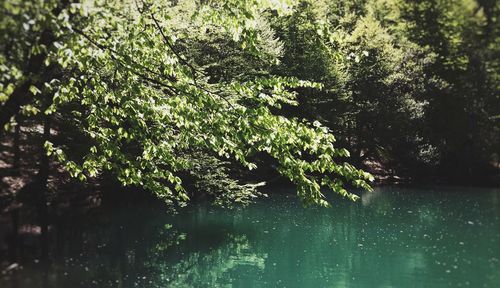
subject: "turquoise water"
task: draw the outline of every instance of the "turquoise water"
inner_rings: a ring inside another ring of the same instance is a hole
[[[32,260],[27,261],[21,270],[1,276],[0,287],[9,287],[500,287],[500,189],[468,188],[433,188],[421,189],[390,187],[383,187],[364,195],[356,204],[335,198],[333,209],[304,208],[288,190],[243,209],[223,210],[204,205],[189,206],[174,217],[149,207],[126,207],[110,216],[96,217],[95,222],[83,224],[78,228],[69,229],[60,237],[67,239],[52,250],[54,260],[48,265]]]

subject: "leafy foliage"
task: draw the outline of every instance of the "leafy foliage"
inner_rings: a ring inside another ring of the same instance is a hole
[[[186,37],[186,31],[175,29],[169,2],[113,2],[87,1],[67,6],[57,16],[52,14],[50,3],[37,3],[51,15],[52,26],[42,27],[55,35],[53,41],[42,48],[46,54],[44,61],[46,67],[54,66],[64,75],[42,83],[43,92],[32,96],[29,102],[34,104],[40,99],[51,105],[38,107],[46,114],[65,114],[62,118],[71,123],[86,135],[90,144],[83,157],[76,157],[68,150],[48,142],[44,143],[47,151],[63,163],[71,175],[82,180],[97,176],[103,171],[111,171],[122,184],[144,187],[170,203],[185,204],[189,198],[179,174],[186,170],[196,170],[190,157],[180,157],[187,152],[200,150],[223,158],[234,159],[249,170],[256,167],[249,159],[258,152],[265,152],[277,160],[279,172],[297,184],[299,196],[307,203],[327,206],[321,187],[327,187],[354,200],[357,196],[346,191],[343,186],[346,181],[356,186],[370,189],[366,181],[373,180],[372,176],[346,163],[336,163],[333,158],[347,155],[346,150],[333,147],[335,140],[327,128],[317,122],[313,125],[298,119],[275,115],[272,110],[284,104],[295,105],[296,94],[291,88],[307,87],[318,90],[322,85],[289,77],[282,77],[270,75],[250,75],[220,78],[210,77],[204,63],[198,64],[186,43],[197,41],[197,37]],[[219,25],[224,28],[218,35],[230,35],[233,42],[238,43],[242,52],[262,62],[271,55],[259,50],[259,30],[254,27],[256,16],[260,11],[272,9],[278,13],[286,13],[289,5],[264,1],[233,1],[222,5],[218,2],[205,4],[197,8],[194,21],[200,30]]]
[[[218,205],[227,206],[231,202],[246,203],[260,195],[253,184],[247,184],[236,176],[243,170],[254,170],[259,156],[266,155],[279,173],[297,185],[299,196],[308,204],[328,206],[323,187],[354,200],[358,197],[345,189],[351,185],[370,190],[371,175],[355,167],[374,162],[410,175],[437,170],[460,177],[482,173],[498,155],[498,66],[498,2],[486,0],[437,1],[429,0],[408,2],[399,0],[313,1],[304,0],[158,1],[135,0],[119,1],[86,0],[79,3],[67,0],[33,1],[7,0],[0,5],[0,125],[8,128],[20,115],[44,125],[45,150],[66,168],[71,175],[83,181],[110,172],[124,185],[133,185],[151,191],[169,203],[184,205],[199,193],[208,194]],[[58,137],[50,137],[52,119]]]
[[[495,38],[492,27],[499,27],[493,19],[482,14],[487,9],[490,16],[499,9],[487,1],[427,1],[409,2],[393,0],[375,0],[371,1],[302,1],[291,15],[273,22],[279,37],[284,39],[284,58],[281,73],[323,83],[324,90],[303,90],[299,101],[310,119],[318,119],[334,130],[341,141],[352,153],[355,163],[360,164],[368,160],[379,162],[400,171],[410,171],[411,176],[431,167],[439,169],[444,174],[471,174],[471,170],[490,161],[494,152],[491,145],[496,142],[496,128],[491,116],[497,114],[494,107],[498,107],[498,97],[492,96],[499,90],[491,85],[496,74],[493,70],[486,71],[483,65],[491,65],[492,42]]]

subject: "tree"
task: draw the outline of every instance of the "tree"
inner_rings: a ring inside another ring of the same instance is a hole
[[[420,45],[426,47],[437,56],[433,64],[425,69],[430,85],[425,97],[429,104],[426,114],[427,137],[438,153],[440,166],[447,174],[468,178],[472,175],[485,175],[485,167],[490,160],[498,139],[498,129],[493,116],[497,115],[499,106],[497,72],[493,67],[497,61],[493,55],[498,53],[497,45],[493,44],[498,38],[498,23],[490,17],[499,11],[498,4],[494,4],[489,1],[432,1],[405,2],[400,5],[403,17],[408,23],[407,36]]]
[[[423,144],[420,129],[426,103],[421,97],[426,88],[423,69],[433,58],[425,50],[408,40],[397,25],[392,25],[401,20],[397,9],[383,5],[382,1],[336,2],[327,4],[315,2],[303,1],[302,10],[298,9],[287,21],[278,21],[278,26],[285,43],[285,57],[283,70],[292,76],[305,77],[310,80],[325,83],[325,89],[302,94],[301,103],[309,109],[309,114],[325,123],[340,136],[344,145],[348,146],[353,155],[354,163],[361,164],[364,160],[372,158],[389,163],[391,167],[397,167],[399,163],[409,164],[418,157]],[[307,29],[309,33],[295,33],[296,29]],[[324,45],[318,45],[318,40],[322,35]],[[408,136],[407,131],[417,132]],[[314,27],[306,23],[318,23]],[[315,33],[320,33],[319,37],[314,38]]]
[[[2,10],[2,30],[8,30],[20,55],[3,56],[2,63],[5,72],[2,76],[2,110],[13,116],[25,105],[32,105],[31,109],[60,120],[77,129],[86,137],[85,152],[75,155],[61,143],[45,142],[45,149],[62,163],[71,175],[82,180],[99,175],[103,171],[111,171],[123,185],[136,185],[151,191],[169,203],[185,204],[189,198],[179,174],[192,168],[193,151],[199,150],[237,161],[251,170],[256,166],[248,159],[256,153],[265,152],[278,161],[278,171],[297,185],[299,196],[308,204],[328,205],[320,188],[327,187],[353,200],[358,197],[342,188],[346,182],[368,189],[367,181],[373,180],[372,176],[346,163],[335,163],[335,157],[347,155],[346,149],[334,148],[335,139],[328,129],[317,122],[311,124],[302,120],[273,114],[272,110],[280,107],[283,103],[294,105],[296,94],[288,88],[308,87],[316,90],[322,85],[289,77],[250,74],[243,77],[212,78],[208,69],[189,56],[188,38],[184,43],[182,34],[172,23],[171,6],[169,2],[126,1],[114,2],[85,1],[81,3],[69,3],[57,1],[25,3],[21,1],[7,1]],[[246,48],[257,59],[270,56],[259,49],[259,30],[254,28],[258,14],[271,9],[280,14],[289,13],[289,2],[259,1],[228,1],[223,3],[210,1],[200,6],[192,6],[200,28],[209,28],[210,24],[220,25],[243,52]],[[26,57],[37,59],[38,70],[17,68],[25,62]],[[10,44],[2,44],[2,51],[12,51]],[[26,90],[30,90],[32,95],[27,98]],[[44,40],[46,34],[51,36]]]

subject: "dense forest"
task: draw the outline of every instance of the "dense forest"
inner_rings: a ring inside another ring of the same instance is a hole
[[[262,194],[259,186],[270,181],[287,181],[296,185],[298,196],[307,204],[328,206],[324,193],[329,190],[354,200],[358,196],[348,191],[352,186],[370,190],[373,179],[402,181],[491,183],[498,180],[500,145],[500,44],[498,18],[500,4],[493,0],[440,0],[266,1],[181,1],[26,1],[6,0],[0,5],[0,65],[1,209],[7,211],[22,203],[33,203],[43,215],[48,209],[35,203],[58,203],[88,196],[89,191],[103,191],[102,187],[124,187],[158,196],[173,207],[186,205],[190,199],[208,199],[221,206],[248,202]]]

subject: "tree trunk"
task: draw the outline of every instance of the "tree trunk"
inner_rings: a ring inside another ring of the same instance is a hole
[[[41,258],[46,261],[48,258],[48,220],[47,193],[48,187],[47,185],[49,173],[49,158],[44,148],[43,149],[44,142],[50,140],[50,116],[46,114],[44,121],[44,126],[42,142],[40,156],[40,163],[38,176],[39,184],[38,211],[41,230],[41,239],[40,237],[41,244]]]
[[[16,124],[14,134],[14,149],[13,154],[14,152],[13,161],[13,169],[16,174],[20,174],[20,139],[21,127],[20,118],[19,114],[16,118]]]
[[[31,97],[29,97],[30,93],[29,89],[32,83],[28,80],[25,80],[22,84],[18,85],[8,99],[0,109],[0,137],[4,132],[4,127],[10,120],[14,115],[18,114],[20,107],[28,103]]]
[[[19,242],[20,244],[19,236],[19,216],[20,212],[18,208],[14,208],[11,212],[12,226],[12,233],[9,245],[10,261],[13,263],[17,263],[19,259]]]

